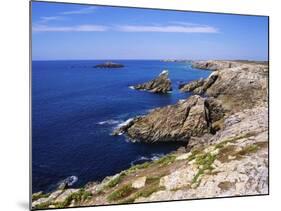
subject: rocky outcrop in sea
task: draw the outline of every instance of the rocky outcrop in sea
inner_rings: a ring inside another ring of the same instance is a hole
[[[125,66],[122,64],[115,63],[111,62],[107,62],[105,63],[99,64],[94,66],[94,68],[122,68]]]
[[[153,80],[140,84],[132,86],[134,87],[132,88],[139,90],[143,90],[155,93],[160,93],[165,94],[171,91],[172,91],[172,86],[171,81],[168,77],[168,72],[169,71],[165,70],[161,72],[158,77]]]

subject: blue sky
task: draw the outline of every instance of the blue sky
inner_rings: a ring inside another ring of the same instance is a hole
[[[32,2],[32,60],[57,60],[80,59],[165,59],[169,58],[178,59],[234,59],[267,60],[268,50],[268,21],[267,17],[203,13],[127,8],[69,4],[54,3]]]

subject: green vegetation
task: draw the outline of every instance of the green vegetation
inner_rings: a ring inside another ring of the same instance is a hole
[[[198,154],[202,153],[203,149],[201,149],[195,148],[197,149],[192,149],[191,151],[191,155],[186,159],[189,161],[194,160]]]
[[[245,146],[244,148],[238,151],[237,152],[237,147],[234,145],[229,145],[225,147],[220,150],[218,156],[217,154],[217,159],[221,162],[228,162],[230,158],[228,157],[232,156],[233,158],[234,159],[239,160],[237,159],[242,159],[245,155],[253,153],[257,151],[261,148],[267,145],[265,145],[265,144],[261,142],[261,143],[258,144],[258,143]]]
[[[195,162],[198,166],[199,164],[199,169],[195,176],[194,176],[192,180],[192,184],[196,184],[198,185],[200,184],[200,180],[199,177],[203,174],[204,174],[206,170],[213,170],[213,169],[212,165],[216,158],[216,155],[212,155],[211,153],[204,153],[206,154],[201,154],[197,156],[196,155]]]
[[[246,133],[233,137],[226,139],[216,145],[215,148],[220,148],[224,147],[227,143],[231,143],[243,138],[248,138],[257,134],[254,132],[249,132],[247,133]]]
[[[116,190],[109,195],[108,195],[107,199],[110,201],[116,201],[126,197],[133,193],[135,190],[135,188],[133,188],[131,183],[127,184]]]
[[[159,184],[160,179],[161,177],[156,176],[154,177],[148,177],[146,180],[146,186],[138,191],[132,196],[122,201],[121,203],[133,203],[135,200],[136,199],[140,197],[147,197],[151,195],[151,194],[160,190],[164,190],[164,187],[160,187]]]
[[[120,174],[116,176],[107,183],[106,187],[110,188],[114,187],[122,180],[125,175],[124,171],[123,173],[122,171]]]
[[[256,152],[259,148],[256,144],[252,144],[254,145],[249,145],[245,147],[241,150],[236,153],[236,156],[244,156],[244,155]]]
[[[32,195],[32,201],[35,201],[41,198],[45,198],[49,197],[50,194],[49,193],[47,194],[41,193],[43,192],[38,192],[40,193],[36,193]]]
[[[175,161],[176,157],[175,155],[170,154],[165,156],[164,156],[159,159],[155,161],[153,162],[157,164],[165,165],[169,164]]]
[[[48,208],[51,204],[50,202],[46,202],[39,204],[35,206],[35,209],[44,209]]]
[[[149,162],[145,162],[145,163],[135,165],[128,169],[129,170],[123,171],[125,175],[126,173],[127,175],[136,171],[140,169],[144,169],[151,165],[153,163]]]
[[[57,203],[54,204],[56,208],[63,208],[69,206],[72,202],[73,201],[75,202],[73,203],[78,203],[82,201],[86,201],[85,200],[90,198],[91,196],[92,198],[92,193],[88,191],[87,191],[84,189],[80,189],[79,191],[71,194],[66,198],[63,202]]]

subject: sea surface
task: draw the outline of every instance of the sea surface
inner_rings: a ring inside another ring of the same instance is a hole
[[[205,70],[193,69],[189,63],[178,63],[155,61],[130,60],[114,61],[124,64],[125,68],[115,69],[97,69],[92,66],[106,61],[32,61],[32,192],[43,191],[47,192],[53,190],[60,182],[74,175],[73,187],[80,187],[90,181],[100,181],[105,177],[115,174],[133,165],[158,158],[178,148],[181,144],[155,144],[131,143],[123,136],[110,136],[113,129],[130,118],[148,113],[150,109],[176,103],[178,100],[188,98],[190,93],[179,93],[178,88],[179,83],[207,77],[211,73]],[[169,70],[169,75],[173,85],[173,91],[168,94],[156,94],[130,89],[129,86],[153,79],[165,69]]]

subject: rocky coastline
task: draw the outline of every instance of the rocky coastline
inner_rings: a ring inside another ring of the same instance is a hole
[[[179,149],[154,161],[136,165],[115,175],[106,178],[102,181],[90,183],[79,189],[68,188],[60,189],[48,194],[40,193],[33,194],[32,204],[33,208],[56,208],[81,206],[146,202],[202,198],[268,194],[268,64],[258,62],[227,61],[195,61],[192,65],[196,68],[213,70],[212,74],[206,79],[202,79],[181,85],[179,89],[183,92],[193,92],[194,95],[175,104],[152,110],[147,115],[136,117],[115,131],[114,134],[124,134],[130,139],[147,143],[168,142],[183,142],[186,146]]]

